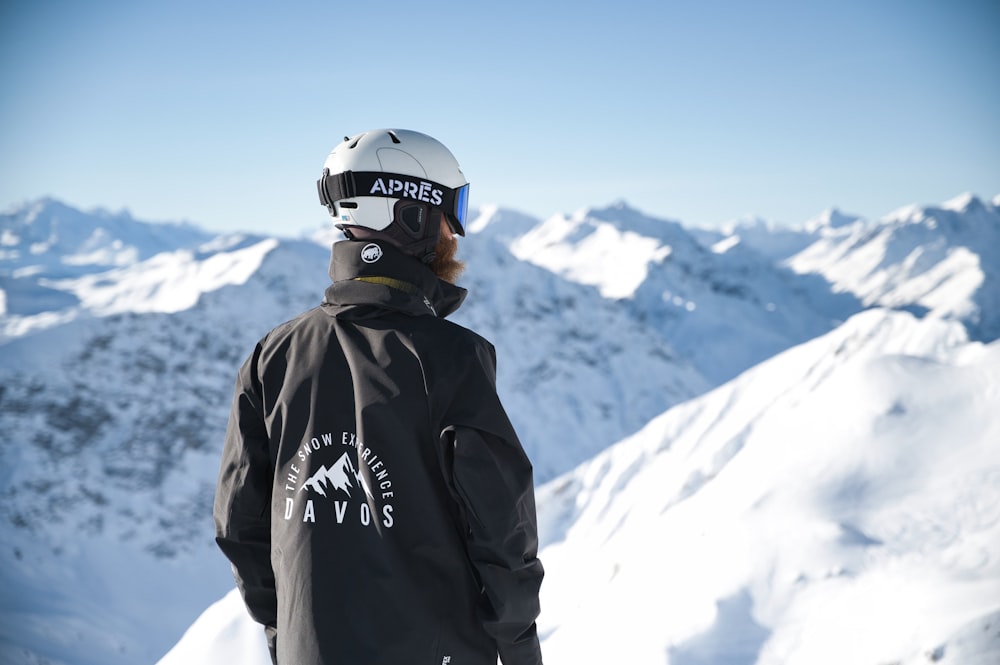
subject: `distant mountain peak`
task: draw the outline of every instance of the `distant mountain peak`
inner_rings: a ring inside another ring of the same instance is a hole
[[[571,220],[577,222],[588,220],[594,220],[611,223],[624,229],[628,228],[632,230],[641,229],[651,229],[650,225],[663,226],[670,224],[679,224],[676,222],[651,216],[632,206],[623,199],[618,199],[610,204],[602,207],[589,207],[580,209],[571,216]]]
[[[941,204],[942,209],[965,213],[971,212],[984,207],[983,202],[976,196],[970,192],[965,192]]]
[[[807,231],[818,231],[824,229],[830,229],[835,230],[844,228],[852,225],[864,219],[860,216],[851,214],[846,214],[836,207],[832,207],[825,210],[817,216],[809,220],[804,224]]]
[[[589,209],[594,213],[630,214],[638,214],[642,215],[643,213],[633,206],[631,206],[624,198],[620,198],[613,201],[608,205],[600,208],[596,207]]]
[[[752,229],[768,232],[778,229],[779,223],[757,215],[745,214],[738,217],[730,219],[719,226],[719,230],[726,235],[738,234],[741,230]]]

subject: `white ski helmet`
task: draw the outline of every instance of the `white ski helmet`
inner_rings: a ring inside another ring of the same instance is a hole
[[[377,129],[346,138],[326,158],[322,176],[317,182],[320,202],[327,207],[336,225],[350,237],[382,237],[427,263],[432,259],[440,232],[435,210],[444,212],[454,234],[464,235],[468,198],[468,183],[452,153],[436,139],[418,132],[399,129]]]

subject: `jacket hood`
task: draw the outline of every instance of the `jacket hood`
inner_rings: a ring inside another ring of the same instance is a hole
[[[335,315],[346,313],[363,316],[385,309],[403,312],[410,315],[431,315],[443,318],[458,310],[467,295],[467,290],[439,279],[428,267],[389,243],[378,241],[344,240],[333,244],[330,271],[332,283],[326,290],[323,307]]]

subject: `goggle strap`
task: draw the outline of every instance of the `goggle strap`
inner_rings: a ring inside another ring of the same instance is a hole
[[[349,171],[344,172],[333,175],[329,174],[329,169],[324,169],[323,175],[317,182],[319,196],[321,203],[329,207],[341,200],[356,197],[356,188],[353,176],[353,172]]]
[[[328,169],[324,169],[323,176],[317,182],[320,201],[328,207],[341,200],[359,197],[407,198],[426,203],[457,215],[459,211],[456,203],[467,204],[467,185],[454,189],[435,182],[407,175],[381,172],[354,172],[350,170],[331,175]]]

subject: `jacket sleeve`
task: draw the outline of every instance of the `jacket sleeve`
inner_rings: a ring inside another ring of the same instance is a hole
[[[475,367],[459,388],[461,402],[450,414],[442,435],[443,442],[453,455],[452,480],[467,523],[467,552],[482,585],[485,602],[482,607],[484,628],[495,638],[503,665],[540,665],[542,660],[535,622],[540,610],[538,596],[544,570],[537,556],[538,540],[532,467],[497,396],[495,385],[495,356],[492,346],[477,347]]]
[[[225,439],[214,504],[215,535],[217,544],[231,563],[236,581],[251,617],[266,627],[269,645],[274,656],[277,604],[275,581],[270,559],[270,511],[272,476],[268,440],[256,371],[256,363],[260,349],[260,345],[239,371]]]

